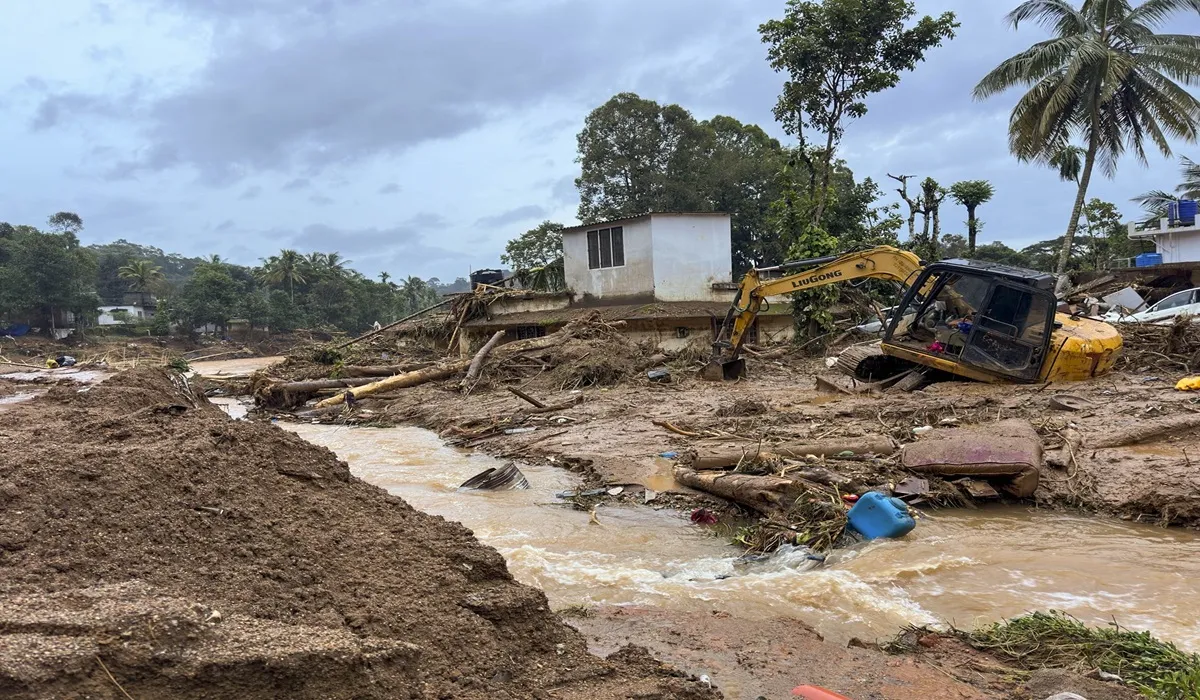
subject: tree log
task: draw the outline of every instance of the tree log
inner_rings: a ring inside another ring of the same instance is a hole
[[[485,343],[475,355],[471,361],[465,377],[460,383],[460,388],[464,388],[468,384],[478,378],[482,370],[483,364],[487,357],[499,343],[506,331],[500,330],[495,332],[491,338]]]
[[[451,298],[420,310],[408,316],[366,333],[358,337],[350,339],[334,346],[333,349],[340,349],[348,346],[371,338],[407,321],[422,315],[432,310],[448,304],[452,303],[453,298]]]
[[[532,397],[520,389],[513,387],[507,387],[507,390],[522,399],[540,409],[546,408],[546,404]]]
[[[378,380],[375,378],[349,378],[345,379],[326,379],[279,383],[272,386],[272,390],[279,391],[284,391],[294,394],[312,393],[320,390],[346,388],[367,385]]]
[[[324,400],[317,404],[317,408],[323,408],[340,404],[344,402],[346,393],[352,394],[356,399],[391,390],[416,386],[432,381],[443,379],[459,373],[467,369],[470,363],[465,360],[440,363],[427,368],[391,377],[361,386],[353,388],[349,391]]]
[[[674,472],[675,479],[679,484],[706,492],[746,506],[766,515],[785,511],[807,491],[803,483],[795,480],[771,476],[758,476],[736,473],[700,473],[684,467],[675,467]]]
[[[344,376],[353,378],[386,377],[392,376],[425,368],[435,364],[431,362],[417,362],[401,365],[352,366],[344,366],[341,371]]]
[[[695,470],[715,470],[731,468],[746,460],[754,460],[760,456],[767,457],[773,456],[801,460],[810,455],[821,457],[829,457],[845,452],[851,452],[855,455],[890,455],[896,452],[896,444],[885,438],[873,438],[852,442],[835,442],[808,444],[798,443],[790,443],[779,445],[763,445],[760,452],[758,446],[751,446],[745,451],[699,455],[688,465]]]
[[[1151,441],[1167,434],[1182,435],[1200,427],[1200,414],[1187,414],[1179,416],[1172,416],[1164,419],[1135,423],[1132,427],[1116,431],[1111,431],[1093,440],[1085,440],[1086,447],[1095,449],[1125,446]]]

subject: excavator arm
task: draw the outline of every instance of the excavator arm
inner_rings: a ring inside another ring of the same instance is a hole
[[[843,255],[792,262],[771,268],[753,269],[747,272],[740,284],[736,296],[713,346],[713,357],[702,375],[711,379],[731,379],[744,375],[744,361],[740,359],[740,352],[748,330],[758,315],[766,298],[775,295],[800,291],[826,285],[866,278],[890,280],[906,285],[923,267],[922,261],[915,254],[888,246],[882,246]],[[764,274],[806,267],[803,271],[780,277],[764,278]]]

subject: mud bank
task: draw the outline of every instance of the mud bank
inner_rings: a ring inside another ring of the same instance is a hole
[[[328,420],[417,425],[437,431],[447,439],[497,456],[546,461],[583,470],[603,484],[639,485],[655,492],[694,493],[674,482],[671,463],[662,453],[751,451],[782,442],[893,440],[901,444],[920,440],[914,430],[931,425],[941,436],[1014,418],[1030,422],[1041,438],[1048,459],[1033,501],[1046,507],[1061,507],[1155,523],[1188,526],[1200,525],[1200,406],[1193,394],[1173,390],[1174,378],[1125,372],[1087,383],[1020,386],[945,381],[911,393],[854,396],[819,392],[816,380],[824,368],[817,360],[751,363],[751,377],[733,384],[715,384],[697,379],[691,371],[674,370],[671,384],[650,383],[642,373],[626,375],[619,383],[564,391],[540,377],[526,383],[523,390],[549,405],[573,404],[551,413],[531,413],[531,406],[497,384],[480,386],[464,397],[452,381],[409,388],[381,400],[365,400],[352,418],[336,415]],[[1052,398],[1063,393],[1082,399],[1082,410],[1068,412],[1052,409]],[[1114,435],[1146,432],[1144,436],[1131,435],[1132,445],[1106,446]],[[535,428],[510,434],[487,426]],[[690,435],[684,436],[664,426],[664,422]]]
[[[604,660],[589,654],[583,637],[554,618],[541,591],[514,582],[502,557],[460,525],[416,511],[400,500],[351,476],[333,454],[270,425],[231,420],[176,376],[146,369],[124,373],[86,391],[60,385],[37,399],[7,409],[0,431],[0,664],[0,698],[96,696],[250,698],[537,697],[709,697],[714,692],[630,647]]]

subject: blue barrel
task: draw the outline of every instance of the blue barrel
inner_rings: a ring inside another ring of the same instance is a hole
[[[1183,224],[1189,226],[1195,225],[1198,211],[1198,204],[1196,200],[1180,200],[1178,203],[1178,219]]]
[[[1163,264],[1163,256],[1159,253],[1143,253],[1135,257],[1135,267],[1147,267],[1161,265]]]
[[[1175,201],[1170,201],[1167,206],[1167,214],[1168,222],[1172,225],[1179,221],[1179,202]]]
[[[904,502],[877,492],[870,492],[861,496],[848,513],[849,526],[863,535],[866,539],[889,538],[901,537],[914,529],[916,524]]]

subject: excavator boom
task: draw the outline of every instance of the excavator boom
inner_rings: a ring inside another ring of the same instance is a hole
[[[742,279],[736,296],[722,326],[722,330],[714,343],[712,360],[702,373],[705,378],[716,380],[731,379],[744,375],[744,361],[740,357],[747,331],[753,323],[767,297],[810,289],[826,285],[866,278],[890,280],[905,285],[922,269],[923,263],[915,254],[888,246],[879,247],[838,256],[792,262],[775,267],[750,270]],[[775,278],[771,274],[804,267],[802,271]]]

